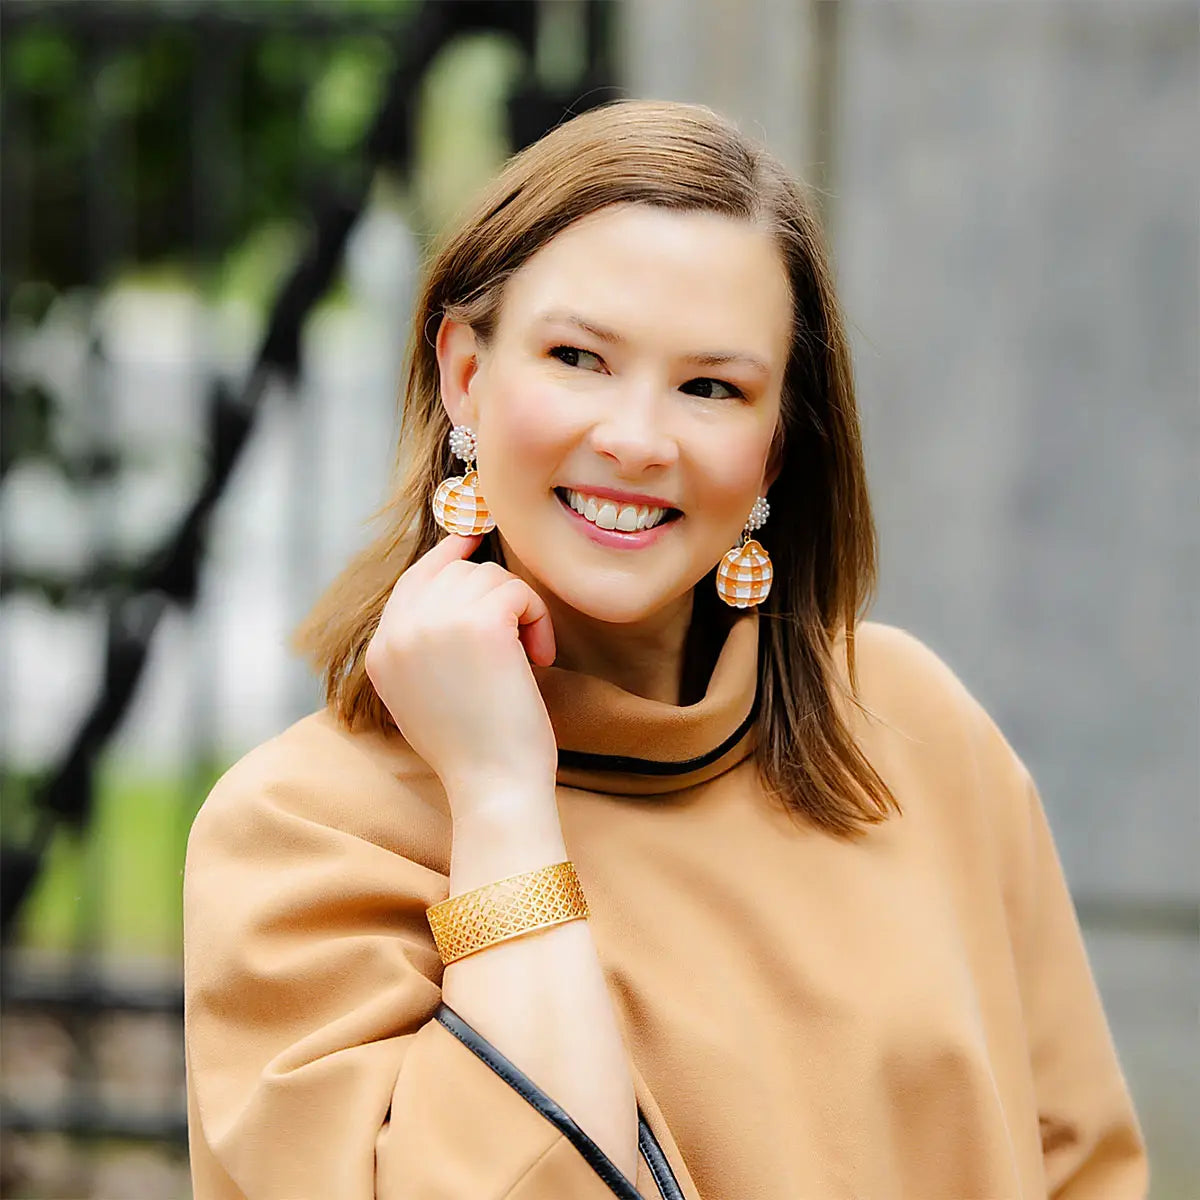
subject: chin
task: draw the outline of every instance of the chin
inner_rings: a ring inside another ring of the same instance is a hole
[[[647,620],[674,606],[691,591],[692,583],[680,576],[692,565],[690,561],[666,561],[604,565],[597,562],[589,551],[580,552],[571,542],[561,542],[559,531],[524,528],[517,531],[515,540],[503,533],[504,558],[510,568],[528,579],[545,595],[552,595],[558,602],[589,620],[614,625],[634,625]],[[520,546],[529,546],[527,553],[520,554]]]
[[[678,594],[659,591],[651,592],[643,587],[615,584],[611,581],[597,578],[591,586],[581,580],[557,587],[554,580],[545,580],[544,584],[562,603],[581,615],[595,621],[615,625],[633,625],[649,619],[678,600]]]

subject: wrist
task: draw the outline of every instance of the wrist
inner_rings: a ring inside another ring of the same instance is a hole
[[[493,777],[465,777],[450,781],[445,785],[453,825],[493,823],[501,829],[531,821],[544,824],[551,817],[556,821],[558,814],[555,784],[553,778],[541,781],[526,779],[505,779]]]
[[[536,839],[560,843],[562,837],[561,822],[553,793],[535,795],[527,791],[513,794],[495,793],[473,796],[471,801],[453,809],[452,830],[455,841],[464,838],[488,838],[499,844],[511,842],[527,842]]]
[[[532,788],[475,790],[456,808],[459,797],[452,797],[453,829],[450,881],[450,894],[454,895],[520,873],[568,860],[553,787],[541,789]]]

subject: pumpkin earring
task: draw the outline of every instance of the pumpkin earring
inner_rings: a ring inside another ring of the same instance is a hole
[[[449,447],[454,456],[463,460],[467,468],[464,476],[453,476],[443,480],[435,492],[432,503],[435,522],[445,531],[463,536],[470,536],[491,531],[496,525],[479,490],[478,471],[471,466],[476,456],[477,443],[475,433],[467,426],[454,426],[449,435]]]
[[[759,542],[747,535],[764,525],[769,514],[769,503],[765,497],[760,496],[756,500],[744,527],[739,544],[724,555],[717,569],[716,586],[721,599],[732,607],[745,608],[762,603],[769,593],[773,577],[773,568],[769,555]]]

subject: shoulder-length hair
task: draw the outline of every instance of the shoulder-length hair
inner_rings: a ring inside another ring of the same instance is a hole
[[[512,158],[465,219],[441,239],[426,268],[412,318],[396,481],[390,500],[374,515],[382,530],[341,573],[293,635],[293,645],[324,675],[327,703],[348,728],[392,728],[393,721],[367,676],[363,657],[399,575],[439,540],[430,503],[439,481],[456,471],[447,444],[449,421],[442,406],[433,333],[443,315],[470,324],[485,344],[497,327],[507,279],[572,222],[613,204],[638,203],[682,211],[708,211],[759,224],[774,236],[790,279],[794,329],[783,389],[780,426],[782,469],[770,492],[772,518],[762,537],[775,563],[774,586],[760,613],[757,764],[764,787],[793,811],[833,834],[852,835],[900,810],[887,786],[861,752],[835,699],[836,692],[858,707],[853,634],[874,592],[877,566],[875,533],[868,495],[848,345],[817,214],[805,191],[774,157],[706,107],[665,102],[619,101],[578,115]],[[843,639],[851,690],[842,683],[834,645]]]

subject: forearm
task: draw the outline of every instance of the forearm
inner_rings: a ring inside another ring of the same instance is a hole
[[[442,986],[444,1001],[555,1099],[631,1180],[637,1173],[637,1109],[626,1053],[588,921],[576,920],[500,943],[446,966]],[[498,796],[485,811],[477,805],[454,824],[450,882],[451,897],[500,879],[566,860],[567,856],[554,796],[521,796],[510,801]]]

